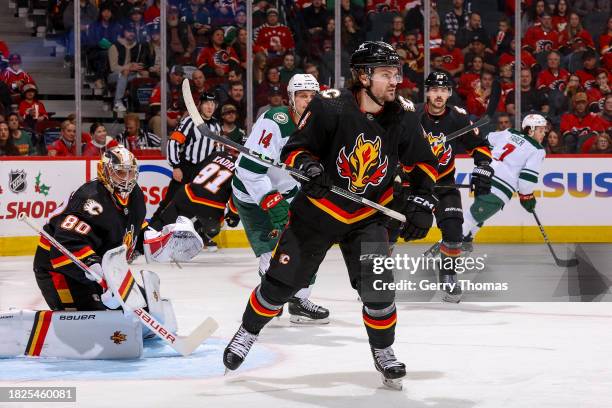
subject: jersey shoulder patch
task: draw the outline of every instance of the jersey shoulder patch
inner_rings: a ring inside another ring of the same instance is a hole
[[[320,93],[321,96],[326,99],[334,99],[339,97],[341,93],[340,90],[334,88],[330,88],[322,91]]]
[[[455,111],[463,115],[468,115],[467,111],[463,108],[453,105],[452,106]]]
[[[265,112],[263,117],[272,121],[276,123],[280,129],[281,137],[288,137],[295,129],[295,125],[290,115],[289,111],[287,107],[280,107],[272,108]]]
[[[415,112],[415,106],[413,102],[403,97],[398,95],[398,100],[401,106],[405,111],[414,112]]]

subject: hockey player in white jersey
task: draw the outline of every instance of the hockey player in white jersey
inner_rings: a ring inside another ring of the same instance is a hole
[[[538,114],[529,114],[522,121],[522,132],[511,129],[489,133],[487,138],[492,148],[493,161],[491,165],[494,170],[491,193],[485,195],[477,196],[469,211],[464,214],[463,233],[463,251],[472,252],[472,241],[484,222],[504,207],[512,197],[514,192],[518,192],[521,205],[529,212],[534,212],[536,201],[533,192],[538,180],[539,171],[545,156],[545,151],[541,143],[544,137],[546,128],[546,119]]]
[[[236,171],[232,181],[233,193],[233,200],[242,221],[247,237],[256,256],[260,259],[259,272],[262,276],[268,268],[273,250],[276,245],[278,237],[288,221],[289,204],[299,189],[299,185],[286,171],[265,165],[241,154],[237,161]],[[279,159],[281,152],[289,137],[298,126],[301,116],[310,101],[319,90],[319,83],[312,74],[296,74],[290,80],[287,87],[288,93],[289,107],[282,106],[270,109],[258,118],[244,146],[273,159]],[[321,324],[328,323],[329,310],[308,300],[313,282],[311,282],[309,287],[301,289],[289,303],[290,321],[296,323],[312,323]]]

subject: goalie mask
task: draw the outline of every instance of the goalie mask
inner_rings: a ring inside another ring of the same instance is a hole
[[[116,194],[123,199],[127,198],[133,189],[137,182],[138,176],[138,164],[136,159],[130,151],[121,145],[119,145],[105,151],[98,163],[97,170],[98,178],[112,194]]]

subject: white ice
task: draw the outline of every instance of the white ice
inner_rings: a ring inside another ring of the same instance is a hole
[[[222,249],[217,253],[200,254],[193,263],[182,263],[182,270],[173,265],[152,264],[147,267],[161,275],[162,295],[173,300],[181,332],[188,332],[207,316],[213,316],[221,324],[208,348],[202,347],[205,358],[174,359],[174,372],[158,367],[155,359],[137,362],[89,362],[89,372],[82,371],[85,378],[97,367],[103,379],[76,379],[74,374],[65,378],[62,363],[56,363],[57,374],[50,379],[12,381],[3,370],[12,361],[0,360],[0,386],[48,385],[77,386],[77,404],[56,404],[52,406],[107,407],[129,406],[140,407],[325,407],[329,408],[386,407],[418,408],[517,407],[612,407],[612,314],[608,303],[464,303],[453,305],[434,303],[398,303],[398,324],[394,349],[399,359],[406,363],[408,372],[401,392],[385,389],[373,365],[361,316],[361,305],[350,286],[339,250],[333,248],[320,268],[312,300],[330,309],[330,325],[316,327],[291,327],[286,315],[265,328],[254,350],[257,354],[250,365],[224,377],[221,368],[221,350],[237,328],[249,294],[258,281],[257,262],[248,249]],[[0,258],[0,311],[11,307],[44,309],[45,305],[36,285],[31,267],[32,257]],[[555,268],[544,245],[506,246],[502,250],[490,245],[488,259],[492,267],[512,273],[530,253],[531,267],[545,273]],[[38,367],[48,366],[47,361],[27,361],[35,379]],[[207,375],[190,374],[194,364],[207,364],[202,369]],[[139,380],[128,372],[142,368],[147,380]],[[14,402],[0,407],[27,406]],[[139,260],[136,267],[144,267],[144,260]],[[414,254],[423,247],[414,246]],[[186,373],[179,373],[182,363]]]

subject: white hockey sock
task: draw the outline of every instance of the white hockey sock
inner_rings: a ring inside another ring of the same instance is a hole
[[[261,255],[260,254],[259,261],[259,271],[258,271],[260,276],[263,276],[268,269],[269,267],[272,255],[272,252],[268,252]]]
[[[480,228],[478,225],[478,223],[474,218],[471,213],[471,210],[467,210],[469,211],[464,212],[464,220],[463,224],[462,229],[463,236],[466,236],[471,233],[472,238],[475,237],[476,233],[478,232]]]
[[[303,299],[308,299],[312,291],[312,286],[308,286],[310,287],[300,289],[295,295],[296,298]]]

